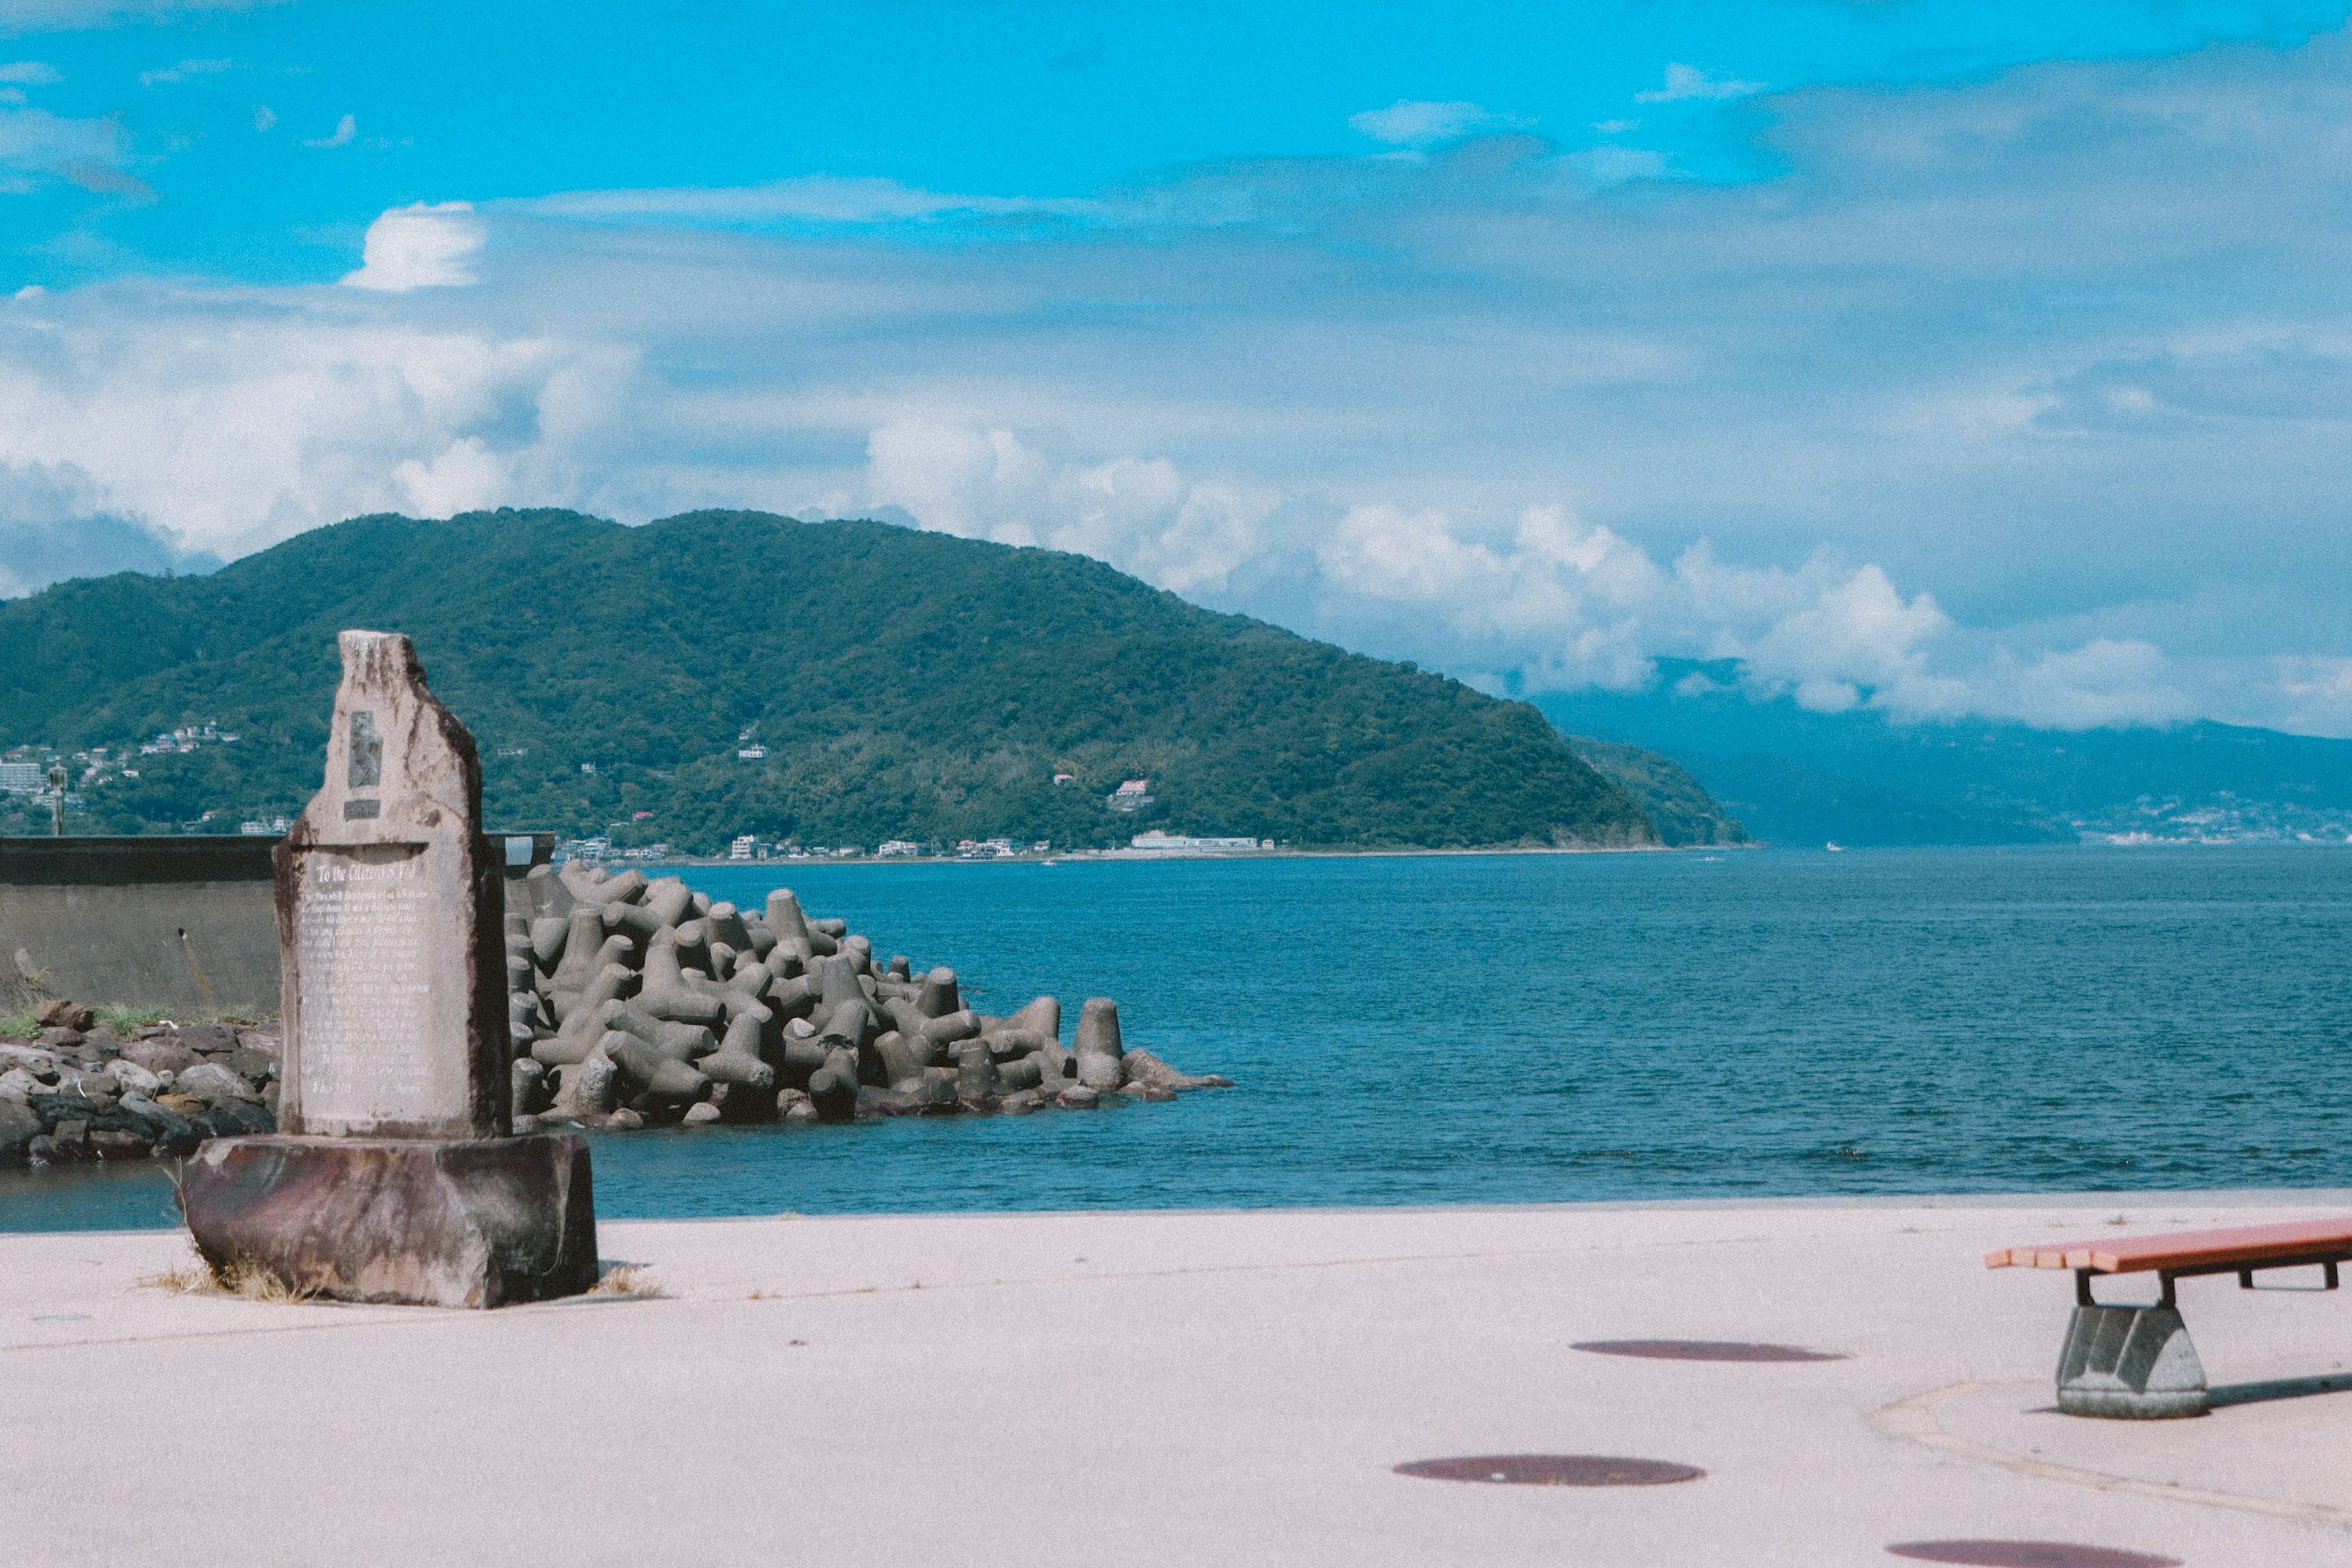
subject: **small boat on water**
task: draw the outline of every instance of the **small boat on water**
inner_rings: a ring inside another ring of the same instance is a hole
[[[1840,845],[1834,841],[1829,841],[1825,843],[1826,852],[1836,853],[1845,852],[1845,847]]]

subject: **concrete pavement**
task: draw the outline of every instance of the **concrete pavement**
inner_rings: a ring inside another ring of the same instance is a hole
[[[2243,1293],[2228,1278],[2183,1281],[2180,1300],[2221,1403],[2205,1419],[2148,1424],[2085,1421],[2052,1413],[2050,1376],[2072,1295],[2068,1275],[1982,1269],[1995,1245],[2342,1214],[2352,1194],[2189,1194],[2032,1201],[856,1217],[605,1224],[602,1255],[642,1266],[665,1293],[474,1312],[257,1303],[140,1287],[189,1255],[173,1233],[0,1236],[0,1533],[9,1563],[440,1563],[1888,1564],[1890,1543],[1958,1537],[2067,1541],[2208,1563],[2343,1564],[2352,1551],[2352,1293]],[[1634,1456],[1703,1467],[1702,1480],[1622,1490],[1471,1485],[1395,1476],[1403,1460],[1516,1452]],[[1570,1350],[1576,1341],[1664,1338],[1773,1342],[1846,1353],[1843,1361],[1761,1364],[1622,1359]]]

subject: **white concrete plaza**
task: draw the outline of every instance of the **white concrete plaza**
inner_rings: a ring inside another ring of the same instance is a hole
[[[665,1293],[474,1312],[258,1303],[140,1287],[189,1255],[176,1234],[0,1236],[0,1560],[10,1563],[1114,1564],[1805,1564],[1892,1563],[1891,1543],[1951,1538],[2047,1539],[2154,1553],[2200,1565],[2352,1563],[2352,1293],[2241,1292],[2228,1278],[2183,1281],[2180,1302],[2221,1405],[2199,1421],[2110,1424],[2053,1413],[2050,1375],[2072,1297],[2069,1275],[1982,1268],[1985,1250],[2035,1239],[2254,1223],[2352,1210],[2352,1194],[2208,1194],[1830,1204],[858,1217],[604,1224],[602,1255],[643,1266]],[[1396,1476],[1409,1459],[1520,1453],[1626,1455],[1703,1467],[1701,1480],[1620,1490],[1463,1484]],[[1849,1353],[1844,1361],[1764,1364],[1638,1360],[1578,1352],[1576,1341],[1664,1338],[1774,1342]],[[2116,1300],[2153,1294],[2147,1279],[2102,1285]]]

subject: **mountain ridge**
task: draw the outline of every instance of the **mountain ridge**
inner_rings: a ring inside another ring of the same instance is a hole
[[[1654,844],[1659,837],[1631,793],[1582,762],[1533,708],[1185,602],[1089,559],[857,521],[813,523],[750,511],[705,510],[634,527],[551,510],[467,514],[436,522],[379,514],[315,530],[203,576],[89,578],[0,605],[0,743],[110,748],[206,719],[238,740],[133,760],[137,779],[114,774],[82,790],[87,830],[149,831],[185,825],[201,806],[232,817],[289,813],[313,790],[334,679],[333,631],[356,625],[411,634],[438,692],[478,734],[489,813],[499,821],[710,852],[739,833],[824,843],[1008,836],[1072,847],[1117,843],[1147,827],[1359,847]],[[1150,778],[1153,801],[1132,814],[1107,810],[1103,797],[1129,777]]]
[[[1545,693],[1531,699],[1561,731],[1630,743],[1673,755],[1759,839],[1790,844],[2019,844],[2086,841],[2337,841],[2352,835],[2352,742],[2197,720],[2175,725],[2057,731],[1981,718],[1896,722],[1876,709],[1813,712],[1786,695],[1754,700],[1736,660],[1658,660],[1655,679],[1641,691]]]

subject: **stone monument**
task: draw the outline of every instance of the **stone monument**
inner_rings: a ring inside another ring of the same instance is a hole
[[[428,689],[409,639],[395,634],[345,630],[324,784],[275,854],[284,1033],[278,1134],[209,1142],[192,1160],[182,1185],[182,1205],[198,1248],[215,1270],[262,1271],[298,1291],[342,1300],[479,1307],[577,1293],[594,1284],[597,1268],[588,1148],[577,1133],[510,1136],[510,1058],[502,930],[503,869],[479,829],[480,771],[472,737]]]

